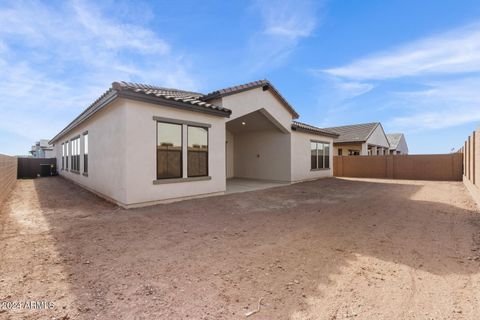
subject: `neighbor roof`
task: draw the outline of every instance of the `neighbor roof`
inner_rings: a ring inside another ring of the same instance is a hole
[[[268,80],[259,80],[243,84],[225,88],[214,91],[207,94],[202,97],[202,100],[206,101],[209,100],[234,94],[245,91],[253,89],[260,87],[264,87],[264,90],[271,89],[272,93],[282,102],[289,112],[293,115],[294,119],[298,119],[299,115],[295,110],[289,103],[279,92]]]
[[[71,130],[100,110],[111,102],[118,98],[126,98],[153,103],[200,112],[212,114],[220,116],[229,117],[231,113],[229,109],[206,102],[199,99],[204,95],[199,93],[175,89],[159,87],[150,85],[126,82],[113,82],[111,87],[98,98],[49,142],[52,143],[58,138],[67,132]]]
[[[340,136],[336,139],[335,138],[335,143],[358,142],[365,142],[369,138],[372,133],[380,124],[378,121],[373,123],[358,124],[342,126],[326,128],[325,129],[336,133]]]
[[[393,150],[397,149],[399,143],[403,135],[402,133],[395,133],[391,134],[386,134],[388,141],[390,145],[390,149]]]
[[[324,129],[310,125],[296,121],[293,121],[291,126],[292,130],[297,131],[302,131],[331,137],[336,138],[340,135],[330,130]]]

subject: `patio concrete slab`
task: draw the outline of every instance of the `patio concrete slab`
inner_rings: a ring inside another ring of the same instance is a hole
[[[227,179],[226,192],[228,194],[235,193],[252,191],[266,189],[274,187],[289,185],[291,183],[287,182],[271,181],[240,178],[233,178],[231,179]]]

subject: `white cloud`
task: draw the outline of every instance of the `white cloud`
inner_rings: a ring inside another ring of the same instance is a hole
[[[251,11],[256,15],[260,14],[261,31],[253,34],[249,41],[247,58],[249,71],[254,73],[264,69],[272,69],[284,63],[296,49],[303,38],[310,37],[315,29],[319,22],[317,18],[318,8],[321,2],[317,2],[308,0],[301,1],[283,0],[274,0],[270,1],[262,0],[255,1]]]
[[[403,130],[418,131],[445,128],[480,121],[480,92],[478,89],[480,86],[480,77],[471,77],[462,79],[438,81],[428,83],[428,88],[424,90],[396,93],[397,103],[404,106],[405,115],[400,116],[396,116],[391,119],[388,124],[389,126]]]
[[[357,60],[344,66],[323,70],[325,72],[332,75],[352,79],[376,79],[380,80],[411,76],[476,72],[480,72],[480,24],[474,24],[435,36],[423,39],[383,52],[374,54]]]
[[[34,1],[11,1],[0,4],[0,88],[0,131],[4,131],[33,140],[51,137],[108,88],[112,81],[122,80],[143,82],[171,87],[177,87],[195,90],[198,83],[189,71],[191,67],[187,57],[178,52],[166,41],[149,28],[139,23],[124,23],[121,17],[115,16],[90,2],[75,1],[54,6]]]
[[[105,47],[111,49],[116,49],[129,48],[144,53],[155,54],[165,54],[169,52],[170,46],[164,40],[157,37],[151,30],[131,24],[117,24],[109,20],[108,17],[100,16],[95,8],[90,7],[79,1],[74,1],[73,6],[74,10],[77,15],[78,21],[88,32],[89,30],[91,36],[95,37],[98,41],[102,41]]]
[[[294,40],[304,37],[308,37],[313,31],[317,23],[314,12],[315,12],[312,1],[294,1],[290,0],[282,1],[271,1],[261,0],[256,2],[255,7],[259,9],[263,19],[265,33],[271,35],[288,38]]]
[[[374,87],[372,84],[353,81],[344,81],[337,79],[335,79],[334,84],[335,89],[339,90],[339,92],[341,92],[344,99],[349,99],[358,96],[362,95],[371,91]]]

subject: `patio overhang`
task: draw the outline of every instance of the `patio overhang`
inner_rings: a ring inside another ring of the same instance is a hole
[[[270,130],[275,130],[284,133],[289,133],[289,130],[286,128],[278,121],[266,110],[266,109],[262,108],[255,111],[234,119],[227,122],[226,125],[227,130],[233,133],[238,134],[249,132],[261,131]]]

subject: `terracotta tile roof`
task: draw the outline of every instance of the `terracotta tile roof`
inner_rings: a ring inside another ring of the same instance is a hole
[[[317,127],[303,123],[297,121],[293,121],[292,124],[292,129],[296,131],[296,130],[309,132],[331,137],[335,138],[339,136],[338,134],[330,130]]]
[[[142,84],[126,82],[113,82],[111,87],[90,105],[78,116],[53,138],[48,143],[52,143],[58,138],[74,128],[88,118],[118,97],[123,97],[135,99],[142,99],[158,100],[157,103],[168,103],[174,106],[190,109],[193,111],[200,111],[213,113],[222,116],[228,117],[231,113],[229,109],[206,102],[199,99],[203,94],[187,91],[160,87]]]
[[[216,90],[205,95],[201,99],[205,101],[238,93],[244,91],[260,87],[264,87],[266,89],[271,89],[272,93],[277,96],[277,97],[285,106],[293,116],[295,120],[299,115],[295,110],[289,103],[271,83],[267,80],[259,80],[243,84]]]
[[[214,105],[206,102],[200,99],[204,95],[200,93],[181,90],[176,89],[166,88],[149,85],[135,83],[125,82],[115,82],[111,85],[113,89],[119,91],[125,91],[125,90],[143,94],[157,97],[169,100],[173,100],[179,102],[187,104],[200,106],[203,107],[220,111],[231,112],[229,109]]]
[[[342,126],[326,128],[327,130],[332,131],[338,134],[339,136],[335,141],[335,143],[354,142],[364,142],[368,139],[371,134],[380,123],[378,121],[373,123],[358,124]]]
[[[113,82],[111,87],[97,99],[50,141],[51,143],[61,136],[75,127],[112,101],[119,97],[127,98],[156,103],[164,103],[174,107],[184,108],[194,111],[210,113],[221,116],[229,117],[231,113],[229,109],[210,103],[212,99],[263,86],[264,90],[270,90],[283,104],[296,119],[299,116],[294,109],[269,81],[265,80],[260,80],[244,84],[218,90],[205,95],[201,93],[182,90],[128,82]]]

